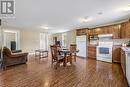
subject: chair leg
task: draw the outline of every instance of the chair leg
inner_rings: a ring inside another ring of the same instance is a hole
[[[70,59],[70,64],[72,64],[72,56]]]
[[[56,64],[56,70],[57,68],[59,63],[57,61]]]
[[[76,53],[74,56],[74,60],[76,63]]]
[[[3,71],[6,70],[6,66],[3,66],[2,69]]]
[[[51,61],[51,65],[53,68],[53,58]]]

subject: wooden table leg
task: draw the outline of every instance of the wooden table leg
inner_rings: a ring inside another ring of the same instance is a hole
[[[63,66],[66,67],[66,53],[64,53],[64,61]]]
[[[70,54],[70,64],[72,64],[72,54]]]

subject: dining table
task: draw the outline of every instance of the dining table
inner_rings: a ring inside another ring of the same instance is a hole
[[[63,64],[64,68],[66,65],[66,59],[68,54],[73,55],[71,54],[75,52],[71,52],[70,49],[64,48],[62,49],[60,49],[59,52],[63,54],[64,59]],[[77,53],[80,51],[78,50],[74,51]],[[70,64],[72,64],[72,60],[71,58]]]

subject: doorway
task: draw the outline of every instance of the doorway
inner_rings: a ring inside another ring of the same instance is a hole
[[[49,50],[49,47],[51,42],[49,41],[51,41],[50,38],[50,34],[46,33],[40,33],[40,49],[47,50]]]
[[[8,30],[4,30],[3,34],[4,38],[4,46],[5,46],[12,50],[18,50],[19,48],[19,43],[20,45],[19,40],[20,37],[19,36],[19,31]]]

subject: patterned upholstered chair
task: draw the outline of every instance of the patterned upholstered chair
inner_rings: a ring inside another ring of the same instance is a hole
[[[75,44],[70,44],[70,50],[72,53],[72,60],[73,58],[76,63],[76,53],[77,45]]]

